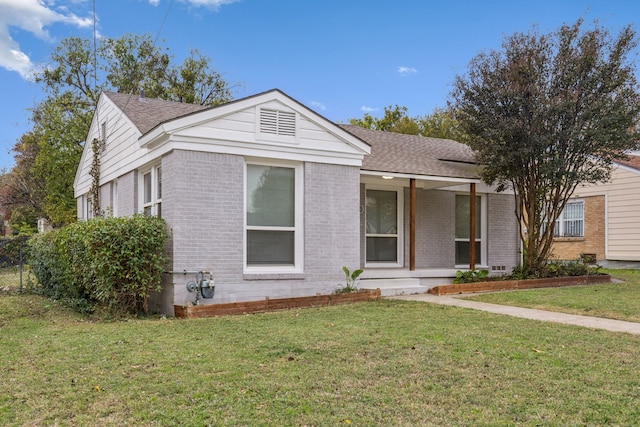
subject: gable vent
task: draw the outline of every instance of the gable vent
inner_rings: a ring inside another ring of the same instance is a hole
[[[277,110],[261,109],[260,112],[260,132],[264,134],[268,134],[286,136],[296,136],[296,117],[295,113],[281,111]]]

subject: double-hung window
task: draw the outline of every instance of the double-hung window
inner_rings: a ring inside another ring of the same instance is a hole
[[[156,216],[161,217],[162,212],[161,208],[162,204],[162,170],[160,165],[151,168],[142,173],[141,183],[142,189],[142,211],[145,216]]]
[[[557,219],[554,232],[556,237],[584,237],[584,203],[581,199],[576,201],[568,201],[563,211],[558,219]]]
[[[402,191],[394,189],[388,190],[367,188],[366,193],[366,261],[367,265],[386,266],[400,266],[402,259]]]
[[[302,165],[248,163],[246,167],[245,234],[246,244],[245,249],[246,271],[302,271],[303,238],[302,233]]]

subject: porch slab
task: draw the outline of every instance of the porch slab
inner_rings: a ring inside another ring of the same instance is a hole
[[[427,292],[431,288],[438,286],[452,283],[457,271],[456,269],[437,268],[416,270],[400,269],[390,269],[372,269],[366,270],[360,277],[360,281],[358,287],[362,289],[380,289],[382,296],[394,296],[415,294]]]
[[[361,280],[358,288],[367,290],[380,289],[381,296],[395,296],[412,294],[423,293],[427,291],[429,287],[420,285],[420,280],[412,278],[399,278],[395,279],[377,279]]]

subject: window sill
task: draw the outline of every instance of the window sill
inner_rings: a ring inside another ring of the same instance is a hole
[[[304,280],[306,276],[302,273],[243,273],[243,279],[247,281],[272,280]]]
[[[578,236],[574,237],[554,237],[553,241],[556,242],[578,242],[583,241],[586,239],[582,236],[578,237]]]
[[[369,268],[374,269],[379,268],[384,269],[389,268],[393,268],[402,269],[404,266],[400,264],[396,263],[380,262],[372,262],[368,263],[365,263],[365,268]]]

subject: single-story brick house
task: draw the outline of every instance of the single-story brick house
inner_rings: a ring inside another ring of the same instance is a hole
[[[158,310],[171,315],[174,305],[190,304],[195,298],[185,287],[195,271],[210,271],[216,283],[215,297],[203,303],[217,303],[332,293],[345,280],[340,267],[365,268],[360,287],[383,288],[383,293],[420,292],[438,284],[450,283],[458,269],[467,269],[475,251],[475,266],[497,273],[509,272],[519,261],[518,225],[513,213],[514,195],[497,193],[479,182],[472,151],[455,141],[388,133],[333,123],[277,89],[214,107],[206,107],[106,92],[99,99],[74,184],[79,219],[90,219],[93,201],[90,195],[93,139],[102,140],[99,205],[102,210],[118,217],[141,213],[163,216],[170,229],[170,268],[165,277],[162,294],[155,301]],[[470,229],[475,229],[475,243],[470,251]],[[471,194],[475,194],[476,206],[471,209]]]
[[[563,260],[574,260],[587,255],[587,258],[595,258],[599,264],[611,267],[629,265],[637,267],[640,260],[640,221],[637,216],[640,211],[640,198],[637,191],[640,186],[640,155],[636,152],[625,159],[614,163],[614,167],[610,181],[594,185],[582,185],[577,188],[556,224],[555,229],[556,234],[552,249],[554,257]]]

